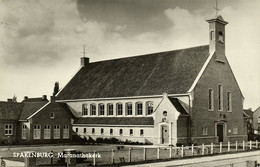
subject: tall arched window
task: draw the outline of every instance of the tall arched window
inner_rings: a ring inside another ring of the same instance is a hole
[[[126,115],[132,115],[132,111],[133,107],[132,108],[132,103],[126,103]]]
[[[96,115],[96,104],[91,104],[91,115]]]
[[[136,114],[138,115],[142,115],[143,113],[143,106],[142,102],[137,102],[136,105]]]
[[[150,101],[146,103],[147,115],[151,115],[153,112],[153,102]]]
[[[110,105],[109,103],[107,108],[108,110],[108,115],[113,115],[113,104],[110,103]]]
[[[88,115],[88,111],[87,104],[83,104],[82,107],[82,116]]]
[[[123,105],[121,103],[117,103],[116,107],[117,105],[117,115],[123,115]]]
[[[105,110],[104,106],[105,108],[104,104],[99,104],[99,115],[104,115],[104,108]]]

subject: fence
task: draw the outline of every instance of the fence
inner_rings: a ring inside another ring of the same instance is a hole
[[[100,157],[93,156],[93,157],[85,159],[77,158],[77,166],[81,166],[81,163],[83,166],[90,165],[96,166],[107,165],[118,165],[130,163],[141,163],[145,161],[147,162],[156,161],[166,160],[179,159],[186,157],[194,157],[211,155],[222,154],[255,150],[259,149],[259,145],[258,141],[250,141],[246,142],[244,141],[241,143],[236,142],[234,143],[227,142],[229,143],[210,144],[208,145],[204,144],[197,146],[196,145],[175,147],[173,146],[155,146],[151,145],[141,146],[142,145],[137,146],[119,145],[110,150],[87,152],[84,151],[80,154],[85,154],[100,155]],[[57,158],[57,153],[54,152],[55,157],[51,159],[45,158],[36,158],[36,163],[38,167],[42,165],[46,166],[50,165],[51,166],[55,164],[60,163],[60,158]],[[65,159],[63,159],[63,163],[68,163],[73,161]],[[100,149],[102,146],[96,146]]]

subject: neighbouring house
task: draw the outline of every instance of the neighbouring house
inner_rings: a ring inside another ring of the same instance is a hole
[[[20,144],[47,143],[53,143],[70,142],[72,138],[72,127],[71,123],[74,116],[72,114],[70,110],[66,104],[62,103],[56,103],[54,97],[52,97],[50,103],[47,98],[44,94],[42,98],[28,98],[26,95],[22,102],[16,102],[10,101],[4,102],[0,102],[0,126],[1,132],[0,143],[3,144],[6,142],[7,138],[11,138],[13,142]]]
[[[230,66],[226,57],[225,48],[226,34],[224,25],[228,24],[221,16],[217,16],[206,21],[209,23],[209,32],[204,34],[209,36],[209,45],[200,46],[177,50],[155,53],[132,57],[110,60],[95,62],[89,62],[89,58],[85,57],[81,57],[81,66],[79,70],[66,85],[56,96],[57,102],[67,104],[76,117],[72,125],[75,132],[81,137],[104,138],[110,138],[114,137],[121,140],[136,141],[157,144],[174,144],[181,143],[185,144],[192,143],[212,143],[247,140],[247,123],[243,113],[243,102],[244,98]]]
[[[260,107],[258,107],[253,113],[253,125],[254,133],[256,134],[260,134]]]
[[[250,137],[254,134],[253,121],[253,113],[252,108],[248,108],[250,109],[244,109],[244,114],[247,120],[247,131],[248,137]]]

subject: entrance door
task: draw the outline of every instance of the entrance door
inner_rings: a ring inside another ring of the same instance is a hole
[[[219,124],[218,126],[217,124],[217,135],[219,138],[219,142],[223,142],[223,135],[224,131],[223,133],[224,130],[223,125]]]
[[[162,126],[162,144],[168,144],[169,142],[169,131],[168,126]]]

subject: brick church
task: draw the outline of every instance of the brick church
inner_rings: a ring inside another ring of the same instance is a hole
[[[225,27],[228,23],[220,16],[207,20],[209,27],[209,45],[193,47],[185,49],[149,54],[126,58],[95,62],[89,62],[89,58],[85,57],[81,57],[81,67],[79,70],[61,91],[57,94],[56,98],[58,103],[65,103],[71,110],[75,117],[72,123],[73,130],[82,137],[103,138],[110,138],[114,137],[124,141],[127,140],[158,144],[173,144],[180,143],[184,144],[191,143],[213,143],[232,141],[230,142],[247,140],[246,122],[243,116],[243,102],[244,98],[226,57],[225,50],[225,43],[226,37]]]

